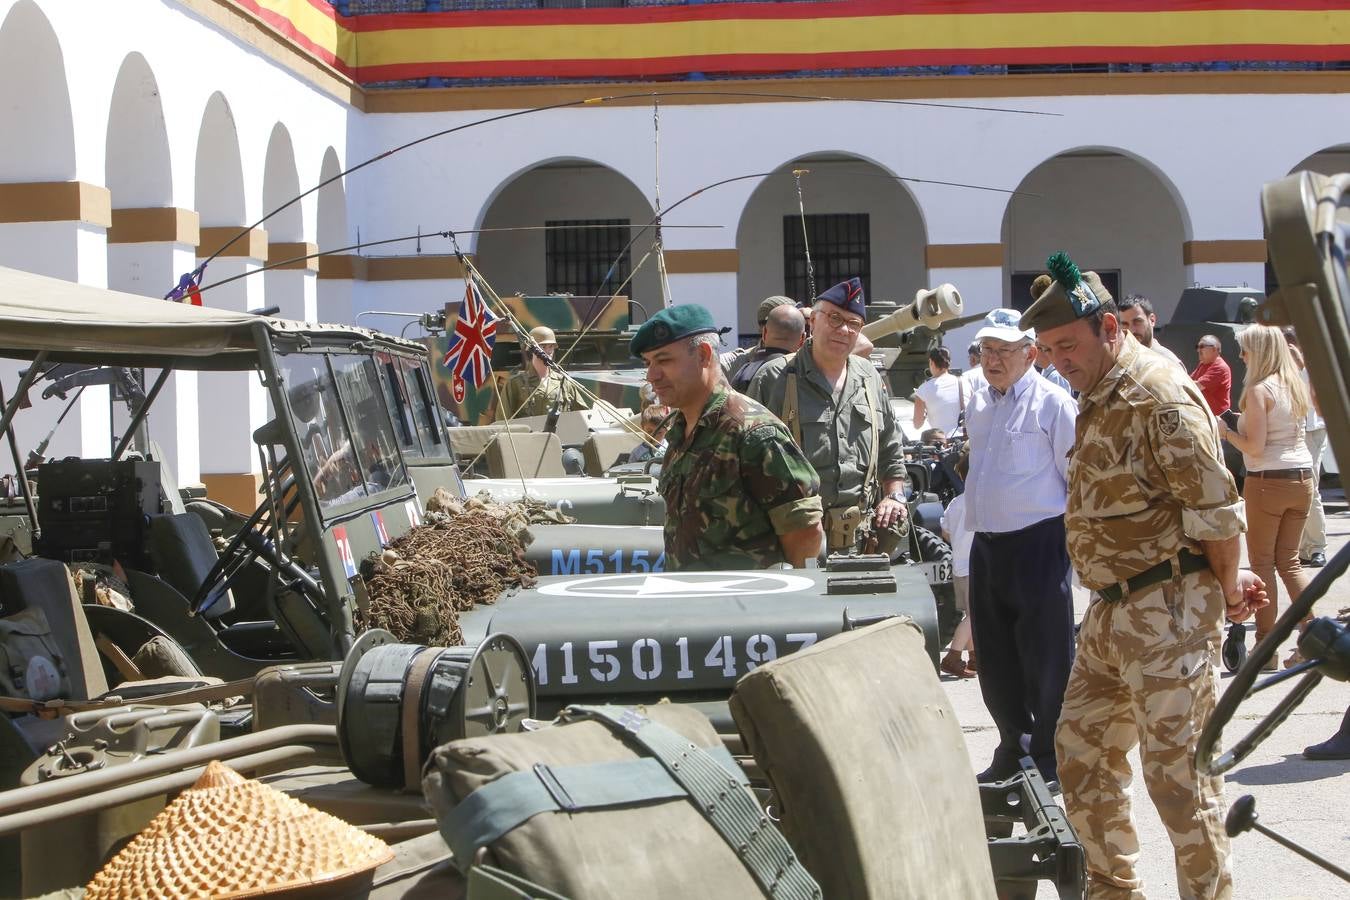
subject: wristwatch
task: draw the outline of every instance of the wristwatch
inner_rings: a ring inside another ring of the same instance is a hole
[[[886,495],[886,499],[890,499],[895,501],[902,505],[905,505],[907,501],[903,491],[897,490]]]

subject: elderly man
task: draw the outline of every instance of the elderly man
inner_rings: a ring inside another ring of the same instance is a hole
[[[1216,417],[1231,408],[1232,371],[1221,355],[1221,343],[1216,335],[1203,335],[1197,343],[1198,365],[1189,375],[1199,387],[1208,406]]]
[[[1122,326],[1128,329],[1141,345],[1150,349],[1184,369],[1184,366],[1176,355],[1156,339],[1155,332],[1157,318],[1153,304],[1147,297],[1135,294],[1128,296],[1117,305]]]
[[[766,347],[766,327],[771,311],[784,306],[796,307],[796,302],[786,296],[774,295],[762,300],[757,310],[757,325],[760,330],[760,341],[752,348],[739,347],[719,354],[719,361],[723,372],[729,379],[752,352]]]
[[[557,340],[554,332],[546,326],[537,326],[528,333],[534,347],[527,346],[523,351],[525,368],[511,377],[501,391],[501,403],[494,418],[498,421],[515,418],[547,415],[556,408],[561,412],[585,409],[590,407],[574,383],[565,378],[561,373],[550,368],[549,362],[557,351]]]
[[[1081,582],[1096,593],[1084,616],[1056,737],[1060,781],[1069,817],[1086,851],[1090,897],[1131,898],[1143,896],[1135,865],[1139,849],[1131,816],[1129,751],[1139,744],[1145,785],[1174,844],[1178,895],[1189,898],[1229,897],[1232,891],[1220,776],[1200,776],[1192,762],[1201,725],[1213,712],[1216,694],[1215,657],[1225,616],[1240,622],[1267,601],[1259,578],[1239,571],[1239,536],[1245,529],[1243,504],[1223,463],[1216,423],[1198,389],[1179,368],[1143,347],[1120,322],[1111,297],[1094,272],[1081,272],[1062,252],[1048,260],[1055,281],[1022,318],[1023,326],[1035,327],[1058,368],[1080,393],[1077,438],[1070,464],[1066,521],[1069,553]]]
[[[777,305],[771,309],[761,331],[761,342],[759,346],[739,358],[732,366],[728,377],[730,385],[734,390],[744,393],[762,366],[770,360],[797,351],[805,341],[805,318],[802,312],[793,305]]]
[[[647,377],[661,403],[675,409],[666,439],[668,446],[658,487],[668,507],[664,531],[667,564],[672,570],[761,568],[784,562],[800,567],[818,554],[822,538],[820,502],[816,475],[781,423],[757,403],[727,388],[717,355],[718,330],[704,307],[691,304],[662,309],[636,331],[629,350],[647,363]]]
[[[865,319],[865,300],[860,279],[853,278],[820,294],[811,314],[812,335],[801,351],[766,362],[747,391],[782,419],[820,477],[828,552],[856,553],[874,538],[883,553],[897,547],[906,513],[903,490],[905,471],[900,432],[876,367],[852,354]]]
[[[1048,782],[1056,779],[1054,732],[1073,656],[1073,602],[1064,521],[1069,453],[1073,445],[1076,407],[1069,394],[1040,376],[1035,369],[1034,333],[1021,329],[1017,310],[994,309],[977,334],[987,386],[972,396],[967,415],[971,467],[965,485],[967,527],[974,533],[970,559],[970,604],[982,695],[1001,737],[990,767],[978,777],[980,781],[997,781],[1016,773],[1021,755],[1029,753]]]
[[[973,397],[975,393],[987,385],[987,381],[984,376],[980,358],[980,341],[972,341],[967,350],[969,366],[960,376],[963,396],[967,398]]]

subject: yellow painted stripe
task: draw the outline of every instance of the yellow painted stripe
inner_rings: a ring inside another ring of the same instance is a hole
[[[1100,12],[841,17],[806,20],[743,20],[594,25],[499,26],[448,28],[416,28],[359,33],[361,67],[429,62],[498,62],[514,60],[631,59],[662,57],[997,48],[1174,46],[1211,45],[1313,45],[1350,43],[1350,11],[1200,11],[1165,13]]]
[[[353,63],[355,56],[355,42],[353,33],[341,25],[336,17],[329,17],[306,0],[251,0],[257,7],[264,11],[285,18],[309,41],[349,65]]]

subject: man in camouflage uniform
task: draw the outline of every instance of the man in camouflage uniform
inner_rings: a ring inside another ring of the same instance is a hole
[[[901,434],[876,368],[868,361],[852,355],[865,320],[865,301],[860,281],[855,277],[820,294],[811,314],[812,337],[799,352],[765,362],[746,392],[782,419],[820,477],[829,552],[856,552],[875,534],[884,553],[893,550],[903,537],[907,509],[903,492],[905,470]]]
[[[706,308],[690,304],[660,310],[639,329],[629,345],[632,353],[647,363],[647,377],[661,402],[675,410],[667,435],[668,447],[658,487],[668,507],[664,531],[667,564],[671,570],[761,568],[784,562],[800,567],[818,554],[822,542],[821,509],[816,475],[781,423],[757,403],[729,389],[722,374],[716,350],[718,330]]]
[[[1175,364],[1143,348],[1121,323],[1113,302],[1094,272],[1081,273],[1063,253],[1048,260],[1054,282],[1021,318],[1080,396],[1075,445],[1070,457],[1066,525],[1069,554],[1083,584],[1096,593],[1084,617],[1056,735],[1058,769],[1067,813],[1086,850],[1090,898],[1143,898],[1135,867],[1139,849],[1130,811],[1128,751],[1139,744],[1145,784],[1174,845],[1179,896],[1187,898],[1230,897],[1232,892],[1221,777],[1198,775],[1193,764],[1195,745],[1216,698],[1215,654],[1225,616],[1241,621],[1266,602],[1262,582],[1249,572],[1238,572],[1239,536],[1245,529],[1244,506],[1223,463],[1215,421],[1198,390]]]
[[[554,332],[546,326],[538,326],[530,331],[530,337],[538,351],[527,347],[523,353],[526,365],[523,370],[514,374],[502,389],[501,402],[495,417],[496,421],[516,418],[547,415],[556,407],[559,412],[588,409],[589,405],[575,384],[547,365],[557,351],[557,340]]]
[[[751,353],[763,349],[769,340],[766,330],[770,313],[781,306],[796,307],[796,302],[790,298],[780,295],[775,295],[766,298],[760,303],[757,312],[757,324],[760,330],[760,341],[752,348],[737,347],[719,354],[719,361],[724,375],[730,379]]]

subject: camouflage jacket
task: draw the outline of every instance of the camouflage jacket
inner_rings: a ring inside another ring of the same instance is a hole
[[[589,405],[574,384],[550,369],[543,380],[536,376],[533,369],[514,373],[502,390],[501,405],[496,414],[496,422],[506,419],[548,415],[557,398],[562,397],[559,412],[588,409]]]
[[[905,477],[902,437],[877,370],[865,360],[849,356],[845,381],[837,403],[833,390],[813,360],[810,341],[796,353],[764,363],[746,393],[780,417],[784,408],[789,365],[796,365],[802,449],[819,476],[821,497],[825,508],[840,508],[862,504],[872,442],[872,428],[880,428],[878,438],[879,458],[875,477],[878,482]],[[872,423],[870,409],[879,416],[880,422]],[[879,492],[874,488],[872,503],[879,501]],[[866,391],[873,392],[870,407]]]
[[[1080,396],[1075,445],[1070,457],[1066,521],[1069,555],[1084,585],[1093,591],[1126,579],[1176,555],[1183,548],[1201,554],[1200,540],[1219,541],[1245,532],[1245,509],[1225,464],[1215,421],[1202,395],[1183,370],[1159,354],[1148,352],[1128,333],[1116,364],[1095,387]]]
[[[667,451],[658,487],[668,507],[664,532],[667,564],[672,569],[714,569],[761,568],[786,561],[777,536],[819,523],[822,517],[817,477],[780,422],[758,404],[720,384],[711,395],[690,435],[683,413],[675,413],[667,437]]]

